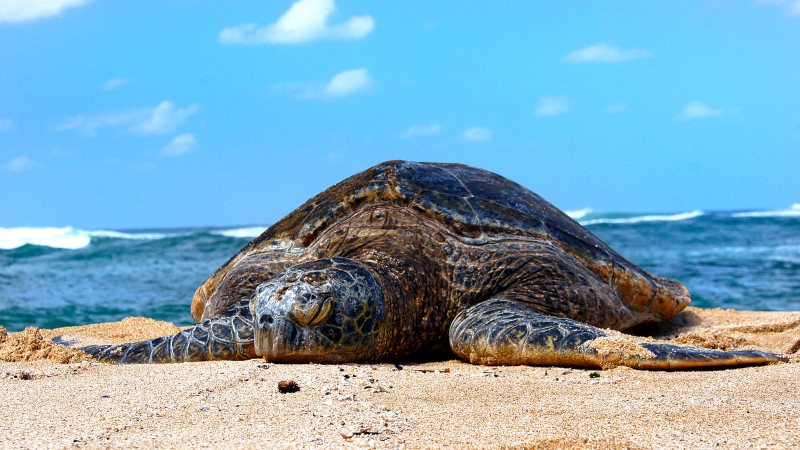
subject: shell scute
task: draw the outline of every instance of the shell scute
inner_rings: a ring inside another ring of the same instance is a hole
[[[402,185],[417,192],[422,191],[433,192],[465,198],[470,195],[468,191],[458,178],[453,175],[449,167],[445,165],[405,162],[398,162],[394,172],[396,183]]]
[[[546,228],[542,219],[534,215],[526,214],[518,209],[511,208],[493,201],[472,197],[469,203],[481,219],[481,224],[485,230],[490,233],[497,233],[520,236],[533,236],[545,240],[548,236]]]
[[[462,196],[446,194],[440,192],[422,191],[414,200],[410,207],[416,211],[428,217],[441,223],[457,234],[471,238],[478,238],[482,235],[481,222],[468,200]]]
[[[563,212],[533,192],[514,182],[494,173],[465,166],[453,165],[451,169],[471,194],[470,203],[481,218],[484,233],[495,235],[529,236],[552,241],[592,266],[604,278],[610,278],[614,263],[613,259],[620,258],[605,244]]]

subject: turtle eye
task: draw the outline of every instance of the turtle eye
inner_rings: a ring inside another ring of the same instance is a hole
[[[322,323],[326,320],[332,309],[333,305],[330,294],[320,297],[316,295],[307,293],[300,297],[294,305],[290,313],[291,319],[295,322],[301,325],[316,326]]]

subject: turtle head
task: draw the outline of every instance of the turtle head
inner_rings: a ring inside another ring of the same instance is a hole
[[[385,322],[386,311],[383,294],[379,283],[367,268],[358,261],[342,258],[311,261],[292,266],[277,278],[262,284],[257,288],[251,305],[255,326],[255,352],[269,361],[282,362],[319,362],[336,363],[368,360],[375,355],[380,343],[379,337]]]

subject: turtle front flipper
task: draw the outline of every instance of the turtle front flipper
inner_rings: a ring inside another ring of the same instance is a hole
[[[248,300],[244,300],[235,305],[223,314],[202,322],[195,327],[184,330],[177,334],[144,341],[114,345],[95,345],[82,348],[86,353],[102,362],[124,364],[161,363],[186,362],[213,360],[242,360],[255,358],[254,343],[254,328]]]
[[[789,360],[783,356],[754,350],[722,351],[685,346],[653,343],[635,343],[631,340],[621,341],[598,328],[578,321],[539,314],[517,301],[500,298],[495,298],[471,307],[458,314],[451,325],[449,336],[451,349],[460,357],[472,363],[491,365],[545,365],[575,367],[596,367],[607,368],[621,365],[639,369],[660,370],[678,370],[763,364]]]

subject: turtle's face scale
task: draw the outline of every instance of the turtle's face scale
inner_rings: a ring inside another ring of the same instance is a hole
[[[371,273],[358,261],[342,258],[311,261],[293,266],[277,278],[261,285],[257,289],[250,307],[255,323],[255,353],[269,361],[280,362],[321,362],[336,363],[368,360],[375,353],[386,314],[383,294],[380,286]]]

